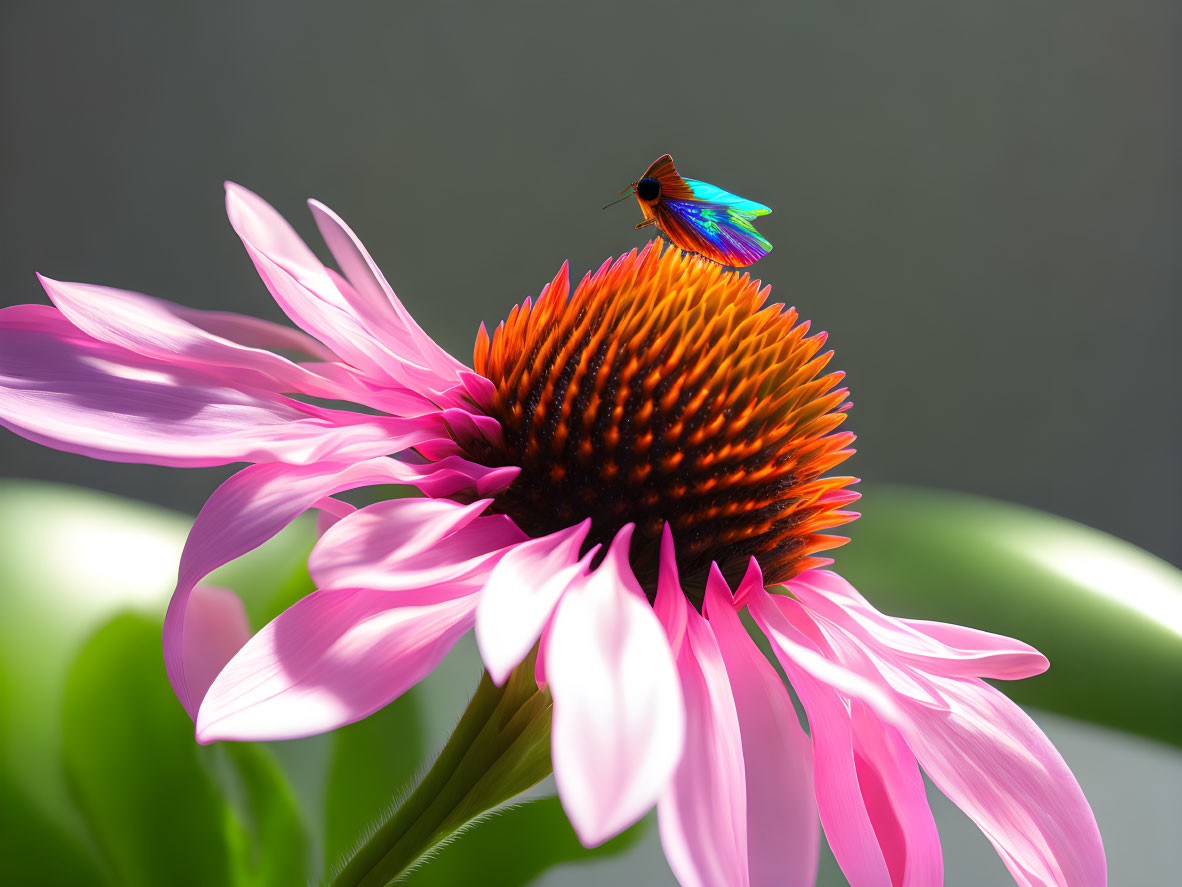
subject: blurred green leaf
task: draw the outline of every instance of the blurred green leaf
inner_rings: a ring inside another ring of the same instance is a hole
[[[878,485],[863,491],[862,517],[849,528],[853,541],[835,553],[836,569],[862,591],[877,607],[893,615],[958,623],[1019,638],[1041,650],[1052,662],[1047,674],[1023,681],[998,683],[1016,701],[1182,745],[1182,571],[1123,541],[1076,523],[1030,509],[963,494]]]
[[[131,613],[114,618],[85,645],[69,673],[64,700],[62,752],[66,773],[76,804],[119,885],[203,885],[232,883],[232,869],[224,835],[225,805],[200,762],[189,718],[178,705],[158,660],[159,623]]]
[[[643,834],[649,820],[644,819],[618,836],[593,849],[582,848],[556,797],[547,797],[502,809],[460,833],[453,842],[441,848],[428,864],[411,872],[401,883],[416,887],[448,887],[459,884],[491,884],[490,873],[495,873],[495,883],[500,887],[518,887],[528,884],[543,872],[556,865],[612,856],[623,852],[636,843]]]
[[[8,778],[6,772],[0,771],[0,875],[6,884],[87,885],[112,885],[93,852],[47,817],[20,786]]]
[[[223,775],[223,795],[233,802],[237,816],[227,823],[236,877],[234,883],[259,887],[284,887],[306,881],[310,872],[311,852],[304,824],[301,820],[295,797],[266,745],[251,743],[221,743],[199,752],[222,759],[229,767],[219,768]]]
[[[3,713],[5,723],[20,726],[8,731],[0,755],[0,768],[55,825],[80,839],[84,829],[68,798],[60,767],[62,695],[68,667],[85,639],[116,612],[133,608],[145,613],[162,614],[175,580],[177,561],[191,519],[159,508],[77,488],[44,483],[4,481],[0,483],[0,680],[8,685]]]
[[[357,844],[364,833],[412,783],[416,770],[426,757],[419,694],[412,690],[370,717],[335,731],[325,804],[324,862],[326,874]]]
[[[192,518],[156,507],[82,489],[46,483],[0,480],[0,725],[0,880],[13,883],[103,883],[89,809],[70,796],[63,773],[63,698],[70,666],[89,637],[115,614],[133,609],[152,630],[140,632],[139,662],[143,672],[164,682],[159,704],[179,725],[172,741],[189,755],[200,755],[190,722],[166,685],[159,628],[175,579],[180,552]],[[248,883],[291,883],[294,806],[289,806],[290,794],[266,747],[258,751],[229,752],[242,797],[241,813],[219,806],[220,847],[228,841],[242,843]],[[310,587],[304,562],[313,539],[312,520],[301,520],[262,548],[217,572],[211,580],[239,591],[259,625]],[[255,833],[264,843],[276,835],[288,846],[283,861],[264,859],[251,839]],[[107,688],[114,705],[136,705],[137,684]],[[121,752],[133,767],[140,751],[130,743]],[[148,838],[157,821],[151,819],[140,825]],[[302,873],[306,861],[300,850],[293,855]],[[194,842],[192,852],[213,853]],[[187,800],[178,793],[172,802],[182,806]],[[79,765],[78,747],[69,751]],[[77,674],[70,674],[76,694]]]

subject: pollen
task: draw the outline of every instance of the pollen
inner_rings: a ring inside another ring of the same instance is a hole
[[[753,556],[758,560],[768,584],[783,583],[805,569],[826,563],[814,555],[848,540],[822,532],[857,517],[843,508],[859,496],[846,488],[855,478],[823,476],[850,455],[854,434],[838,430],[849,406],[841,372],[825,372],[833,352],[824,350],[825,333],[810,335],[794,309],[765,304],[771,291],[757,280],[655,241],[587,275],[571,294],[565,267],[533,303],[527,299],[489,337],[483,327],[476,343],[473,366],[496,386],[488,413],[502,424],[503,444],[470,454],[484,464],[519,465],[521,472],[493,505],[535,538],[592,518],[588,544],[607,544],[624,524],[635,523],[630,565],[650,597],[655,594],[661,533],[666,522],[672,530],[682,587],[698,602],[712,562],[735,584]]]

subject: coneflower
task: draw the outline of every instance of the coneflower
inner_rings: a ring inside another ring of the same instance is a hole
[[[825,475],[849,455],[852,435],[839,429],[849,403],[818,336],[748,277],[652,243],[601,268],[568,293],[566,271],[475,345],[474,370],[448,356],[413,321],[350,230],[326,207],[311,208],[342,273],[327,269],[268,205],[243,188],[228,186],[228,213],[266,285],[302,333],[243,317],[194,311],[124,291],[44,280],[54,304],[0,310],[0,422],[35,441],[101,458],[180,466],[252,462],[215,491],[190,532],[165,628],[165,661],[177,695],[195,720],[198,740],[291,738],[333,729],[380,709],[427,674],[473,625],[489,675],[502,684],[526,658],[553,698],[552,757],[560,798],[581,840],[590,847],[621,831],[656,804],[665,851],[678,880],[687,885],[806,885],[815,880],[819,820],[852,887],[917,887],[942,883],[941,854],[919,767],[980,826],[1020,885],[1105,884],[1103,851],[1092,813],[1061,758],[1029,718],[981,678],[1017,679],[1046,669],[1046,659],[1018,641],[953,625],[894,619],[878,612],[816,555],[844,541],[824,531],[851,519],[851,478]],[[196,587],[209,571],[260,544],[308,508],[320,508],[331,522],[308,560],[317,589],[251,637],[233,597]],[[350,487],[412,483],[424,495],[355,509],[333,496]],[[766,638],[809,718],[805,734],[782,679],[739,621],[745,608]],[[290,394],[357,403],[366,413],[314,406]],[[310,359],[292,362],[271,349],[300,350]]]

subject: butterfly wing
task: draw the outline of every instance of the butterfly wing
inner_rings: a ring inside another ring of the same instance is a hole
[[[771,213],[771,209],[765,205],[740,197],[714,185],[700,181],[686,178],[682,180],[692,193],[691,199],[709,203],[724,205],[750,218]]]
[[[654,208],[656,223],[677,247],[695,252],[721,264],[736,267],[743,267],[753,264],[772,250],[772,244],[759,234],[750,221],[752,211],[737,209],[726,204],[694,200],[662,199]]]

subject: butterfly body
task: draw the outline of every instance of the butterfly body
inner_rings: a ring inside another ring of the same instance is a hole
[[[656,159],[641,179],[631,185],[645,218],[637,228],[655,225],[678,247],[694,252],[721,264],[737,267],[749,266],[772,250],[772,246],[753,226],[752,219],[771,212],[767,206],[740,197],[708,183],[683,177],[677,171],[669,154]]]

